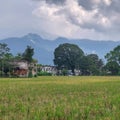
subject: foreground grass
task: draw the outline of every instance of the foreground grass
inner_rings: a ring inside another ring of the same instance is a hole
[[[119,120],[120,118],[120,77],[74,77],[70,76],[72,77],[43,77],[28,79],[29,78],[1,79],[0,77],[0,120]]]

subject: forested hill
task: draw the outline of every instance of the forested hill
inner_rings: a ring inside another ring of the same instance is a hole
[[[35,51],[34,59],[35,57],[39,62],[39,63],[43,64],[47,64],[52,65],[53,63],[54,54],[54,50],[59,44],[66,43],[70,43],[77,44],[85,53],[86,54],[93,53],[98,54],[99,57],[103,59],[104,59],[104,55],[118,45],[120,45],[120,41],[116,42],[112,41],[99,41],[95,40],[81,39],[69,39],[61,37],[58,38],[54,40],[50,40],[44,39],[38,35],[30,33],[22,37],[16,38],[18,37],[14,37],[3,39],[5,40],[0,40],[0,43],[4,43],[8,44],[8,46],[11,50],[11,51],[14,55],[18,53],[23,52],[27,45],[29,45],[33,47]]]

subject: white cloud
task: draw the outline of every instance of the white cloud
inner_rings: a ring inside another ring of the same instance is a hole
[[[109,18],[110,17],[108,17],[101,13],[100,12],[99,8],[95,8],[91,10],[86,10],[81,4],[80,6],[77,0],[66,0],[65,4],[61,6],[59,5],[53,4],[49,4],[44,1],[40,2],[39,3],[38,7],[33,11],[33,16],[34,14],[37,18],[39,22],[37,23],[41,26],[41,22],[44,26],[41,27],[41,28],[42,30],[47,32],[48,33],[53,34],[57,36],[62,36],[71,38],[80,38],[99,39],[111,39],[111,35],[109,38],[109,35],[105,32],[110,29],[111,29],[112,24]],[[106,5],[111,4],[110,0],[104,0],[102,1],[106,3]],[[98,0],[94,0],[91,2],[96,1],[96,4],[100,4],[100,1]]]
[[[72,32],[77,30],[76,26],[73,25],[67,21],[64,14],[59,15],[58,12],[59,12],[64,9],[62,8],[64,7],[57,6],[53,4],[51,5],[44,3],[46,2],[42,2],[38,5],[40,5],[40,7],[34,10],[33,13],[35,15],[38,17],[37,22],[43,31],[45,31],[50,34],[54,34],[56,36],[71,36]],[[42,26],[41,24],[42,22]]]
[[[113,0],[103,0],[104,3],[109,6],[110,4],[111,6],[112,1]]]
[[[1,2],[0,7],[0,30],[1,36],[20,36],[26,34],[30,32],[37,33],[41,35],[50,39],[51,38],[59,37],[60,36],[70,38],[77,38],[100,39],[106,40],[108,39],[119,40],[120,36],[119,32],[120,30],[120,20],[119,22],[120,14],[120,10],[119,3],[120,5],[120,0],[56,0],[36,0],[39,2],[34,2],[31,0],[22,0],[18,1],[14,0],[5,0]]]

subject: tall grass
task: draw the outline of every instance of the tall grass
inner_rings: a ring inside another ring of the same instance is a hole
[[[28,78],[14,78],[0,79],[0,120],[119,120],[120,118],[120,77],[76,77],[70,76],[72,77],[50,77]]]

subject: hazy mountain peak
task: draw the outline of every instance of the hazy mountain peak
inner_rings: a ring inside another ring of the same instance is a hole
[[[49,64],[53,65],[54,53],[53,55],[55,48],[56,48],[61,44],[65,43],[69,43],[78,45],[84,52],[86,54],[97,53],[100,58],[104,58],[104,55],[118,45],[120,45],[120,40],[119,42],[109,41],[102,41],[83,39],[70,39],[62,37],[60,37],[52,41],[50,40],[43,39],[40,35],[31,33],[28,33],[28,34],[22,37],[15,37],[9,38],[2,40],[0,40],[1,43],[6,43],[11,50],[12,53],[15,54],[23,52],[26,48],[27,45],[29,45],[34,48],[35,55],[33,56],[40,62],[38,63],[45,64]]]
[[[55,39],[56,41],[61,40],[69,40],[67,38],[63,37],[59,37]]]
[[[43,39],[40,35],[32,33],[28,33],[27,35],[23,36],[23,38],[30,39]]]

